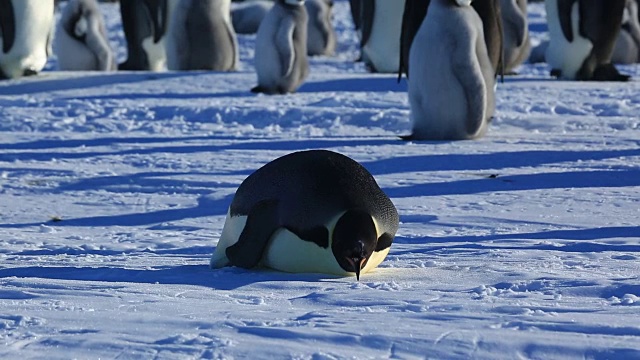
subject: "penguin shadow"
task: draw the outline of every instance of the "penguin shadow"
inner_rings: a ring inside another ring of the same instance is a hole
[[[572,253],[598,253],[605,252],[640,253],[640,245],[621,242],[614,242],[604,243],[603,240],[625,238],[631,240],[640,237],[640,226],[613,226],[607,227],[542,231],[538,232],[461,236],[427,237],[415,237],[409,238],[403,237],[397,238],[394,242],[411,245],[411,249],[401,250],[391,250],[389,256],[402,256],[410,254],[447,254],[466,253],[470,250],[486,251],[491,250],[516,250],[520,251],[529,250],[548,251]],[[554,243],[550,243],[544,240],[549,240]]]
[[[10,81],[8,84],[4,83],[0,83],[0,95],[20,95],[42,93],[57,91],[75,90],[89,88],[94,88],[99,86],[150,81],[160,80],[193,75],[188,73],[174,72],[106,72],[98,72],[94,73],[88,72],[44,72],[37,76],[23,78],[18,81]]]
[[[240,139],[235,136],[214,136],[175,138],[152,137],[148,138],[99,138],[83,140],[44,140],[31,142],[8,144],[0,144],[0,161],[48,161],[52,159],[80,159],[101,156],[152,155],[156,152],[178,154],[185,154],[205,152],[209,153],[214,152],[233,150],[296,151],[314,149],[325,149],[345,147],[390,145],[403,146],[404,144],[391,137],[385,136],[365,138],[327,138],[292,140],[253,138],[249,137]],[[95,151],[72,152],[68,151],[53,151],[53,149],[84,147],[85,149],[124,144],[157,144],[138,149],[128,149],[109,152]],[[199,144],[189,145],[184,142],[202,140],[206,141],[227,140],[234,140],[234,143],[221,145]],[[13,150],[26,150],[23,152],[14,152],[3,154],[2,149]],[[241,173],[248,175],[248,170],[242,170]],[[235,174],[226,171],[224,175]],[[175,147],[170,145],[176,143]]]
[[[305,83],[298,89],[297,93],[337,92],[407,92],[408,87],[407,82],[403,77],[399,83],[396,76],[377,76],[366,78],[353,78],[337,79],[321,81],[310,81]]]
[[[202,259],[204,264],[156,267],[141,269],[131,269],[116,267],[110,267],[68,266],[64,267],[38,266],[32,266],[0,269],[0,278],[24,277],[45,279],[111,283],[122,285],[127,283],[169,285],[188,285],[204,287],[219,290],[232,290],[259,283],[286,282],[295,282],[314,283],[332,281],[338,281],[345,278],[323,274],[297,274],[280,272],[264,269],[248,270],[231,267],[213,270],[208,266],[208,257]]]
[[[54,228],[75,227],[143,226],[157,226],[160,224],[174,222],[182,220],[216,216],[224,216],[232,200],[233,194],[229,194],[219,198],[212,198],[206,195],[198,197],[196,206],[191,207],[161,210],[146,212],[139,212],[124,214],[110,215],[90,216],[65,219],[65,218],[49,221],[46,225]],[[0,228],[23,228],[38,227],[42,225],[42,221],[17,224],[0,224]]]

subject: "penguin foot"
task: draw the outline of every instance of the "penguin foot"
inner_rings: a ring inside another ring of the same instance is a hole
[[[30,68],[28,68],[23,71],[23,76],[33,76],[38,74],[38,71],[35,70]]]
[[[560,78],[562,74],[562,71],[559,69],[553,69],[550,71],[550,75],[551,77]]]
[[[253,93],[265,93],[266,91],[267,90],[263,87],[259,85],[254,87],[250,90]]]
[[[398,136],[399,139],[405,141],[409,141],[414,140],[416,139],[413,133],[409,135],[402,135]]]
[[[253,93],[263,93],[269,95],[273,95],[277,94],[282,95],[289,93],[290,92],[281,87],[277,87],[276,89],[273,89],[265,87],[259,85],[254,87],[250,90]]]
[[[609,63],[610,64],[604,64],[599,66],[594,70],[592,79],[596,81],[615,81],[622,82],[629,81],[631,77],[627,75],[620,74],[613,64]]]

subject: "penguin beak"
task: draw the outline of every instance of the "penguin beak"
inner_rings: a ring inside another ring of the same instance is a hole
[[[359,257],[353,258],[347,257],[346,259],[354,270],[356,277],[357,281],[359,281],[360,272],[364,263],[367,259],[363,257]]]

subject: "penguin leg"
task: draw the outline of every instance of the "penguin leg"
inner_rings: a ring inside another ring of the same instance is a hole
[[[278,223],[278,200],[263,200],[254,205],[249,212],[245,226],[237,242],[226,249],[226,255],[229,260],[231,265],[241,267],[246,269],[256,267],[261,259],[271,237],[276,230],[280,227]]]

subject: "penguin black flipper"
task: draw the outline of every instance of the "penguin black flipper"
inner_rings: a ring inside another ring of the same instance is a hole
[[[3,47],[2,51],[7,54],[12,48],[15,41],[15,30],[16,26],[15,21],[15,16],[12,1],[6,1],[2,0],[4,1],[0,1],[0,34],[2,38],[3,43]]]
[[[167,16],[168,12],[168,5],[166,0],[145,0],[144,4],[148,10],[151,20],[153,32],[154,43],[158,43],[164,34],[165,34],[168,22]]]
[[[252,268],[258,265],[273,233],[281,226],[278,223],[278,200],[264,200],[255,204],[251,209],[247,217],[246,223],[237,242],[226,249],[226,255],[232,265],[247,269]]]
[[[367,44],[371,35],[373,24],[372,20],[374,16],[375,12],[375,0],[361,0],[361,23],[360,25],[362,30],[361,47]]]
[[[475,0],[470,4],[482,19],[485,42],[488,52],[489,58],[494,69],[494,74],[496,78],[500,74],[502,79],[504,73],[503,31],[502,17],[500,9],[499,0]]]
[[[384,250],[390,247],[392,244],[394,237],[394,236],[390,234],[385,232],[378,239],[375,250],[377,252]]]
[[[361,0],[349,0],[352,17],[352,20],[354,24],[354,27],[356,31],[360,30],[361,24]]]
[[[566,40],[569,42],[573,42],[574,37],[572,27],[572,8],[574,4],[577,0],[557,0],[558,11],[558,15],[562,31]]]
[[[400,81],[403,72],[408,79],[409,76],[409,55],[412,42],[422,23],[426,17],[430,0],[406,0],[403,15],[400,43],[400,58],[398,76],[398,81]]]

